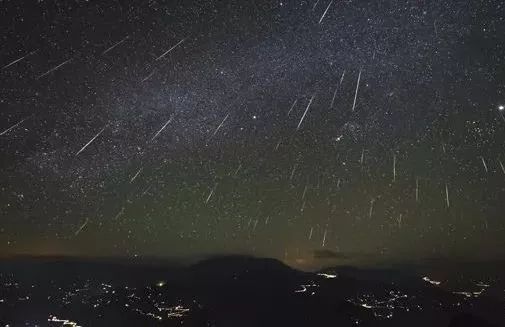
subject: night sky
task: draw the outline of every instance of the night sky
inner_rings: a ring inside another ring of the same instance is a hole
[[[0,254],[152,257],[181,257],[226,253],[237,253],[273,257],[300,264],[331,257],[345,261],[403,261],[417,258],[492,259],[505,257],[505,106],[505,9],[502,1],[344,1],[340,0],[280,1],[40,1],[2,1],[0,7]]]

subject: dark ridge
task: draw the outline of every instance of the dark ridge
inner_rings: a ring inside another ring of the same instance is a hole
[[[276,273],[280,274],[291,273],[299,273],[298,271],[288,266],[276,259],[268,258],[258,258],[253,256],[235,255],[229,255],[227,256],[215,256],[202,260],[191,266],[191,270],[195,272],[211,272],[224,269],[231,273],[253,273],[257,274],[268,273]]]

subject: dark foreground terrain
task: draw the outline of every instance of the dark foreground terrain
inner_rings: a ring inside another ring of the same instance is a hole
[[[130,264],[62,259],[21,259],[0,261],[0,326],[234,326],[480,326],[502,326],[505,319],[505,285],[499,275],[465,274],[460,271],[445,272],[445,278],[439,279],[409,268],[367,270],[344,267],[327,269],[318,273],[308,273],[294,270],[275,260],[236,256],[207,259],[193,265]]]

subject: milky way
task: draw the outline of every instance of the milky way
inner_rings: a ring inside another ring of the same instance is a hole
[[[313,251],[324,248],[359,260],[438,257],[465,258],[495,257],[504,255],[505,120],[499,106],[505,104],[505,19],[498,14],[504,7],[497,1],[474,2],[364,1],[159,1],[79,1],[49,2],[9,1],[2,5],[2,48],[0,52],[1,161],[0,238],[2,253],[132,256],[183,256],[216,253],[250,253],[301,262],[314,259]]]

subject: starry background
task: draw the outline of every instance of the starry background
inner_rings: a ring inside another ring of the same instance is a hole
[[[503,257],[505,253],[505,154],[504,149],[505,119],[499,105],[505,104],[505,23],[501,1],[202,1],[1,1],[0,95],[0,172],[0,254],[157,257],[190,256],[215,253],[247,253],[303,263],[325,256],[358,261],[377,260],[385,262],[437,256],[466,259]]]

